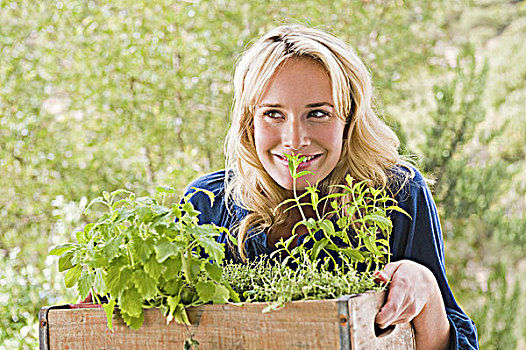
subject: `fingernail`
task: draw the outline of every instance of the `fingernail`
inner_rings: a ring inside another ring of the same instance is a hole
[[[385,322],[381,324],[379,324],[379,327],[383,329],[384,329],[390,326],[390,322]]]
[[[375,281],[376,282],[378,283],[383,282],[383,283],[387,282],[389,277],[388,276],[385,272],[381,271],[377,271],[372,275],[376,276]]]

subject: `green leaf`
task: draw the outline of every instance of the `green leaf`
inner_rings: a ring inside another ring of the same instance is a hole
[[[216,283],[215,287],[215,291],[213,299],[212,298],[213,303],[218,304],[223,304],[228,302],[230,296],[230,292],[229,289],[222,285]]]
[[[144,321],[144,314],[141,308],[141,312],[139,316],[137,317],[132,316],[124,312],[121,312],[121,315],[124,321],[127,325],[133,329],[138,330],[143,323]]]
[[[199,350],[199,342],[195,339],[191,337],[185,339],[184,343],[183,350]]]
[[[280,203],[274,210],[275,213],[276,211],[276,210],[282,206],[287,204],[290,203],[296,203],[296,199],[294,198],[289,198]],[[287,208],[288,209],[295,207],[295,205],[293,205]]]
[[[220,262],[225,258],[224,246],[216,241],[213,237],[203,236],[198,236],[197,239],[200,244],[205,250],[206,254],[212,259],[218,263],[222,263]]]
[[[167,207],[160,205],[151,205],[150,207],[151,211],[156,215],[154,216],[162,216],[170,212],[170,208],[169,210]]]
[[[206,194],[209,197],[210,201],[210,205],[213,206],[214,198],[215,200],[215,195],[210,191],[205,189],[193,187],[190,188],[193,189],[197,192],[202,192]]]
[[[142,312],[142,299],[140,294],[133,286],[128,286],[128,288],[123,291],[119,299],[119,307],[122,311],[130,316],[137,318],[141,316]]]
[[[162,267],[153,256],[144,264],[144,271],[149,274],[152,278],[157,280],[159,277],[162,271]]]
[[[105,293],[106,287],[104,280],[104,273],[102,269],[99,268],[95,270],[95,275],[93,285],[95,289],[97,292],[107,294]]]
[[[167,186],[157,186],[156,189],[157,192],[162,193],[175,193],[176,191],[173,187]]]
[[[80,277],[79,277],[77,286],[79,294],[82,300],[84,300],[88,295],[93,285],[94,281],[94,275],[84,270],[82,270]]]
[[[377,242],[377,244],[379,244],[383,245],[387,247],[389,246],[389,242],[385,239],[379,239],[375,242]]]
[[[192,258],[187,262],[189,263],[191,276],[188,276],[190,280],[190,281],[194,281],[197,276],[201,270],[201,265],[202,267],[203,260],[199,259]]]
[[[310,256],[312,261],[316,260],[321,250],[330,242],[325,238],[314,243],[313,247],[312,248]]]
[[[71,269],[74,265],[72,262],[72,259],[74,255],[74,251],[68,251],[59,257],[58,264],[58,271],[61,272]]]
[[[156,243],[154,247],[157,257],[157,261],[161,263],[170,257],[180,255],[180,253],[184,247],[181,242],[170,242],[167,238],[163,238],[159,239],[157,243]]]
[[[186,305],[189,305],[196,301],[199,297],[197,293],[192,286],[188,285],[184,285],[181,290],[180,294],[182,303]]]
[[[135,208],[136,216],[137,220],[144,223],[149,223],[152,219],[154,216],[149,206],[138,206]]]
[[[350,258],[358,262],[362,262],[365,261],[365,257],[361,254],[363,253],[358,250],[359,249],[347,248],[346,249],[342,249],[341,252]]]
[[[124,189],[118,189],[112,192],[111,191],[111,196],[114,197],[118,195],[123,193],[128,195],[130,197],[135,195],[134,193]]]
[[[75,244],[69,243],[63,243],[65,244],[60,244],[55,246],[51,248],[48,254],[49,255],[57,255],[59,256],[66,252],[75,247]]]
[[[200,213],[200,212],[195,210],[194,207],[191,202],[187,202],[182,205],[182,209],[188,216],[193,217],[197,217]]]
[[[240,303],[241,301],[239,295],[229,284],[225,284],[224,286],[228,289],[230,294],[229,295],[230,299],[235,303]]]
[[[180,323],[188,325],[188,326],[191,325],[190,321],[189,321],[187,313],[183,305],[181,304],[180,303],[174,312],[174,317],[177,322]]]
[[[321,199],[322,201],[327,199],[343,197],[343,196],[347,196],[345,195],[347,194],[338,192],[336,193],[332,193],[325,196]],[[332,203],[331,202],[331,207],[332,205],[334,209],[334,207]],[[335,203],[338,203],[334,201],[332,201]]]
[[[379,251],[377,246],[376,245],[376,237],[372,236],[365,236],[363,239],[365,246],[370,252],[376,255],[380,255],[383,254]]]
[[[111,330],[113,331],[112,319],[114,310],[116,304],[115,300],[111,299],[107,304],[102,304],[102,308],[104,309],[107,319],[107,327]]]
[[[217,282],[221,280],[223,270],[220,266],[214,263],[210,263],[208,261],[205,265],[205,269],[209,277],[213,280]]]
[[[134,215],[134,211],[121,208],[117,210],[114,213],[113,221],[116,223],[120,223],[126,220]],[[119,203],[115,203],[114,205],[117,204]]]
[[[392,227],[392,223],[390,219],[390,218],[380,214],[375,213],[373,214],[369,214],[364,217],[365,220],[369,220],[380,226],[382,230],[386,230],[387,228]]]
[[[132,271],[127,267],[122,268],[118,266],[109,266],[107,272],[107,273],[104,277],[104,281],[110,294],[115,298],[119,298],[122,293],[131,283],[130,279],[131,277]]]
[[[167,300],[168,306],[168,316],[167,323],[169,323],[173,317],[174,314],[180,305],[180,299],[181,299],[179,295],[175,295],[173,296],[168,296]]]
[[[92,236],[92,231],[96,224],[94,223],[90,223],[86,225],[85,224],[84,231],[84,237],[86,237],[87,241],[91,240]]]
[[[92,252],[91,258],[89,261],[90,266],[94,268],[107,267],[109,263],[109,260],[105,255],[103,250],[96,250]]]
[[[401,213],[405,215],[411,219],[411,216],[403,209],[397,206],[390,206],[385,209],[388,211],[393,210]]]
[[[201,300],[205,303],[211,301],[215,303],[224,303],[228,302],[228,299],[230,294],[229,290],[225,287],[221,285],[217,285],[212,282],[199,281],[196,285],[196,289],[199,296]]]
[[[151,254],[154,250],[154,242],[152,237],[149,237],[145,239],[138,238],[133,241],[132,246],[136,256],[140,262],[145,263],[149,258]]]
[[[65,285],[68,289],[69,288],[73,287],[77,282],[81,274],[82,270],[82,266],[81,265],[77,265],[67,271],[65,275]]]
[[[85,244],[89,242],[89,239],[86,238],[84,231],[79,231],[77,232],[76,233],[76,238],[79,244]]]
[[[179,295],[180,290],[183,286],[183,282],[181,279],[177,278],[175,279],[168,279],[162,286],[162,290],[164,290],[166,294],[174,296],[175,295]]]
[[[288,167],[292,178],[295,178],[295,171],[297,166],[294,165],[293,157],[292,159],[289,154],[284,153],[283,155],[288,158]]]
[[[340,229],[342,229],[348,226],[349,219],[350,218],[346,216],[342,216],[337,220],[337,224]]]
[[[104,203],[104,199],[102,197],[98,197],[94,199],[88,204],[88,205],[85,210],[85,213],[87,213],[89,208],[94,204],[97,203]]]
[[[139,292],[142,296],[142,298],[147,300],[153,298],[157,293],[157,281],[144,271],[142,270],[135,270],[132,275],[132,279]]]
[[[321,220],[323,221],[319,222],[319,226],[327,235],[334,236],[335,234],[335,229],[333,223],[329,220]]]
[[[312,172],[308,171],[302,171],[300,172],[296,174],[295,173],[294,179],[297,179],[303,176],[310,174],[312,174]]]
[[[168,278],[174,277],[180,274],[182,266],[182,262],[181,257],[182,256],[178,255],[174,258],[170,258],[166,260],[162,263],[162,267],[164,267],[163,275],[168,276]]]
[[[107,191],[103,191],[103,197],[105,200],[105,201],[109,202],[110,200],[110,196],[108,192]]]
[[[121,245],[124,238],[124,235],[125,234],[121,233],[117,236],[110,238],[107,243],[103,245],[101,249],[110,262],[117,256],[119,255],[120,245]]]
[[[178,205],[177,204],[173,204],[172,211],[174,215],[178,220],[181,219],[182,213],[182,212]]]
[[[236,247],[237,247],[238,243],[238,241],[236,237],[232,234],[229,232],[228,231],[227,236],[228,238],[232,244]]]

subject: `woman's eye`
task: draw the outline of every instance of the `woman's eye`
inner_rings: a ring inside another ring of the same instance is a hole
[[[279,118],[281,116],[279,112],[274,110],[268,110],[263,113],[263,115],[272,119]]]
[[[320,119],[318,118],[324,118],[329,116],[329,113],[325,111],[319,110],[312,110],[314,111],[310,111],[308,115],[309,115],[309,117]]]

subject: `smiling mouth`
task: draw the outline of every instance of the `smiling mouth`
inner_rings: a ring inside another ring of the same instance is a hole
[[[301,163],[300,163],[298,168],[308,166],[309,163],[318,158],[323,154],[313,154],[315,155],[311,155],[307,156],[303,155],[301,156],[305,157],[304,161]],[[282,154],[274,154],[274,156],[275,156],[286,165],[288,166],[288,159]]]

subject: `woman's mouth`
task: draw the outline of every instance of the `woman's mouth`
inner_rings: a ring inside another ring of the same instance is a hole
[[[298,165],[298,170],[305,169],[312,165],[312,163],[318,159],[323,154],[313,154],[309,155],[300,155],[300,157],[304,157],[304,161]],[[282,154],[273,154],[283,165],[288,167],[288,159]]]

